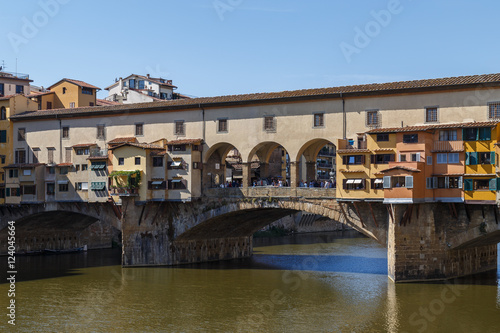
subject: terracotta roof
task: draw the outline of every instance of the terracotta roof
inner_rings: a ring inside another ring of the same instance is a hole
[[[59,163],[61,164],[57,164],[56,167],[64,167],[73,166],[73,164],[71,163]]]
[[[49,87],[47,88],[49,89],[53,87],[63,81],[66,81],[72,83],[81,87],[84,87],[94,89],[101,90],[100,88],[92,85],[80,80],[68,79],[69,78],[64,78]]]
[[[363,173],[367,170],[348,170],[342,169],[340,170],[339,171],[339,172],[344,173]]]
[[[391,152],[395,150],[394,148],[376,148],[378,149],[373,149],[374,152]]]
[[[203,139],[181,139],[177,140],[173,140],[167,141],[167,144],[169,145],[173,145],[190,144],[201,144],[202,140]]]
[[[113,150],[124,146],[132,146],[144,149],[163,149],[161,146],[144,143],[137,143],[129,142],[125,142],[109,148],[109,149]]]
[[[437,129],[462,128],[479,127],[493,127],[497,125],[499,121],[489,121],[485,122],[473,122],[459,123],[437,124],[433,125],[411,126],[391,128],[378,128],[365,132],[369,134],[380,133],[386,133],[409,132],[414,132],[430,130]]]
[[[461,173],[445,173],[441,174],[431,174],[431,176],[462,176],[465,174]]]
[[[338,152],[336,153],[341,154],[348,154],[365,153],[370,153],[371,151],[367,149],[340,149],[336,151]]]
[[[162,156],[166,154],[166,150],[158,150],[156,151],[151,151],[150,155],[153,156]]]
[[[136,137],[122,137],[120,138],[116,138],[108,142],[108,144],[129,143],[131,142],[133,143],[137,143],[138,141]]]
[[[21,164],[17,163],[19,164],[10,164],[6,166],[2,167],[5,169],[20,168],[33,168],[39,166],[46,165],[43,163],[36,163],[26,164],[28,163]]]
[[[85,116],[89,114],[119,114],[127,112],[156,111],[164,112],[176,110],[198,109],[202,107],[211,107],[285,102],[296,101],[330,99],[338,99],[352,96],[366,96],[396,94],[415,92],[434,92],[446,90],[471,89],[478,87],[500,87],[500,73],[492,74],[421,80],[347,86],[289,91],[220,96],[216,97],[202,97],[198,98],[169,100],[160,102],[154,102],[78,108],[60,109],[53,109],[41,112],[34,111],[21,113],[10,118],[12,120],[18,120],[26,118],[52,118],[64,116]]]
[[[31,97],[35,97],[43,95],[52,94],[56,93],[53,91],[38,92],[34,92],[32,91],[29,95],[25,96],[31,98]]]
[[[106,156],[92,156],[87,158],[87,160],[107,160],[109,158],[106,154]]]
[[[121,103],[113,101],[109,101],[104,99],[96,99],[96,105],[99,106],[116,105],[120,105]]]
[[[17,95],[20,95],[18,94],[13,94],[11,95],[7,95],[0,97],[0,100],[8,100],[13,97]]]
[[[97,145],[96,143],[85,143],[83,144],[77,144],[72,146],[72,148],[82,148],[94,146],[98,146]]]
[[[382,173],[384,173],[395,170],[403,170],[411,172],[420,172],[421,170],[414,168],[402,166],[395,166],[393,167],[379,171]]]

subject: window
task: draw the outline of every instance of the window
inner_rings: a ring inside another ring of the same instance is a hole
[[[366,186],[366,180],[364,179],[344,179],[343,182],[343,189],[346,190],[364,190]]]
[[[324,125],[324,114],[322,113],[316,113],[313,115],[314,127],[323,127]]]
[[[459,163],[459,154],[457,153],[448,153],[448,163],[452,164],[453,163]]]
[[[55,184],[53,183],[47,183],[46,190],[46,194],[49,195],[54,195],[55,193]]]
[[[24,93],[24,89],[23,85],[16,85],[16,94],[22,94]]]
[[[466,165],[491,164],[495,164],[495,152],[466,152]]]
[[[49,167],[48,169],[48,173],[52,175],[55,174],[55,167]]]
[[[82,87],[82,94],[93,95],[93,89],[91,88],[86,87]]]
[[[157,190],[162,190],[166,189],[166,182],[164,181],[152,181],[148,182],[148,189]]]
[[[276,131],[276,126],[275,117],[273,116],[265,116],[264,119],[264,130],[269,132],[273,132]]]
[[[136,80],[134,79],[130,79],[129,82],[129,88],[134,89],[136,88]]]
[[[135,135],[138,136],[143,136],[143,123],[139,123],[135,124]]]
[[[88,165],[86,164],[82,164],[81,166],[81,170],[84,171],[88,170]]]
[[[440,130],[439,135],[439,141],[456,141],[457,139],[457,131],[455,130]]]
[[[345,165],[349,165],[364,164],[364,155],[345,155],[347,156],[343,156],[343,164]]]
[[[89,106],[94,106],[94,102],[89,102]]]
[[[436,122],[438,121],[437,116],[437,107],[429,107],[427,108],[426,109],[426,116],[425,121],[428,122]]]
[[[22,191],[23,195],[36,195],[36,186],[34,185],[25,185],[23,186],[22,187]]]
[[[69,183],[62,183],[57,185],[59,185],[59,192],[68,192],[69,187],[68,184]]]
[[[69,137],[69,126],[66,126],[62,128],[62,138],[64,139],[68,139]]]
[[[218,133],[223,132],[225,133],[228,132],[228,126],[227,119],[219,119],[218,122],[218,126],[217,131]]]
[[[185,133],[184,125],[184,121],[175,121],[175,130],[174,134],[177,135],[184,135]]]
[[[495,164],[493,163],[492,162],[492,155],[494,161],[494,152],[479,152],[478,155],[479,156],[478,161],[479,163],[477,164]]]
[[[48,163],[50,164],[54,163],[54,154],[55,148],[47,148],[48,158]]]
[[[76,164],[78,165],[75,165],[75,172],[81,171],[80,170],[80,165]]]
[[[366,125],[370,127],[377,126],[379,125],[379,119],[378,110],[367,110],[366,113]]]
[[[436,156],[437,164],[446,164],[447,162],[447,154],[445,153],[438,153]]]
[[[89,148],[79,148],[76,150],[76,154],[79,155],[89,155]]]
[[[0,162],[1,164],[5,164],[6,160],[6,156],[4,155],[0,155]]]
[[[97,125],[97,139],[105,140],[105,125]]]
[[[9,169],[9,178],[18,178],[18,169]]]
[[[401,177],[391,177],[391,186],[392,188],[405,187],[406,183],[405,180],[406,180],[404,176],[399,176]]]
[[[68,174],[69,170],[69,168],[67,167],[61,167],[60,170],[60,174],[63,175],[64,175]]]
[[[440,177],[427,177],[426,180],[426,189],[445,188],[452,188],[450,189],[458,188],[462,188],[462,177],[453,177],[444,176]]]
[[[6,120],[6,108],[2,106],[0,110],[0,120]]]
[[[411,161],[414,162],[420,162],[420,153],[412,153],[411,156]]]
[[[377,179],[371,179],[371,188],[374,189],[383,189],[383,179],[379,178],[375,178]]]
[[[491,140],[491,128],[484,127],[482,128],[464,128],[463,131],[463,140],[466,141],[477,141],[475,140],[486,141]]]
[[[77,182],[76,185],[76,190],[81,191],[88,190],[88,182]]]
[[[7,131],[5,130],[0,130],[0,143],[6,143],[7,141]]]
[[[15,153],[15,163],[18,164],[18,163],[20,164],[27,163],[26,158],[26,151],[24,150],[16,150]]]
[[[371,163],[374,164],[387,164],[391,161],[394,161],[395,159],[395,155],[393,154],[378,154],[374,155],[371,155]]]
[[[10,188],[10,192],[10,196],[20,196],[20,188]],[[7,196],[9,196],[9,193],[7,192]],[[8,187],[7,191],[9,190],[9,189]]]
[[[475,190],[492,191],[497,189],[496,183],[497,183],[496,177],[492,179],[465,179],[464,182],[464,191],[471,191]]]
[[[26,135],[26,129],[24,128],[19,128],[18,131],[18,141],[25,141]]]
[[[23,176],[31,176],[32,172],[32,170],[30,169],[23,169]]]
[[[432,156],[427,156],[427,165],[432,165],[433,163]]]
[[[73,150],[71,147],[66,147],[65,150],[65,163],[71,163],[72,158],[72,154]]]
[[[377,142],[380,142],[389,141],[389,134],[387,133],[380,133],[382,134],[377,134]]]
[[[124,159],[125,158],[122,157],[118,158],[118,165],[124,165]]]
[[[4,94],[4,83],[0,83],[0,96],[3,96]]]
[[[403,143],[418,143],[418,134],[404,134],[403,137]]]
[[[70,108],[75,108],[75,102],[70,102],[69,107]]]
[[[39,163],[39,156],[40,148],[33,148],[32,153],[33,157],[32,158],[33,163]]]
[[[138,89],[145,89],[145,81],[143,80],[138,80]]]
[[[62,88],[62,93],[65,94],[66,94],[67,88],[65,87]]]
[[[405,154],[400,154],[399,157],[399,161],[402,162],[406,162],[407,158],[407,155]]]
[[[489,110],[489,114],[488,115],[490,119],[499,118],[500,118],[500,102],[491,102],[493,103],[488,103]]]
[[[186,189],[187,187],[187,181],[183,179],[171,179],[173,180],[169,180],[169,189],[178,190]]]
[[[155,156],[154,158],[153,156],[153,167],[163,167],[163,157],[159,156]]]
[[[46,108],[47,110],[52,109],[52,102],[47,101],[46,105],[48,106]]]
[[[135,165],[140,165],[141,163],[141,158],[139,157],[135,157]]]

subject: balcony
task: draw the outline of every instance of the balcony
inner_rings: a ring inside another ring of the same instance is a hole
[[[118,187],[120,188],[112,188],[111,191],[111,195],[124,196],[138,196],[139,194],[138,188],[124,188]]]
[[[330,149],[321,149],[319,153],[318,152],[318,156],[325,156],[332,157],[336,156],[336,152],[332,149],[328,150]]]
[[[464,151],[464,146],[463,141],[435,141],[434,143],[433,152],[457,152]]]
[[[29,75],[28,74],[18,73],[2,71],[0,71],[0,77],[18,78],[19,79],[29,79]]]
[[[107,149],[90,149],[90,157],[106,157],[108,156],[108,152]]]

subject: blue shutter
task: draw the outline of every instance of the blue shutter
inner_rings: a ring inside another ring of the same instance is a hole
[[[500,178],[496,178],[497,184],[496,185],[497,191],[500,190]]]
[[[477,165],[478,163],[478,153],[476,152],[470,152],[469,155],[469,165]]]
[[[497,182],[495,178],[491,179],[490,178],[489,185],[489,190],[492,191],[496,191],[497,187],[496,186]]]
[[[389,188],[391,188],[391,177],[389,176],[384,176],[383,179],[383,187],[384,189]]]
[[[495,153],[493,150],[490,154],[490,163],[493,165],[495,165]]]
[[[464,191],[472,191],[473,189],[473,179],[464,179]]]
[[[466,165],[470,165],[470,154],[471,153],[467,152],[465,154],[465,163]]]
[[[491,140],[491,128],[479,128],[479,140]]]

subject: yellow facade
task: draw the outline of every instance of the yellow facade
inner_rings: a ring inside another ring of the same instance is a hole
[[[120,195],[138,195],[138,201],[147,201],[147,177],[148,173],[146,160],[148,155],[148,149],[144,149],[139,147],[124,145],[113,150],[112,165],[113,163],[113,172],[111,175],[116,172],[132,172],[137,170],[140,171],[140,184],[135,183],[138,189],[134,190],[132,184],[128,184],[128,175],[120,175],[112,177],[112,191]],[[120,162],[122,158],[124,162]],[[134,179],[137,176],[133,175]]]
[[[64,79],[49,87],[51,92],[55,94],[53,98],[52,108],[70,108],[75,107],[96,106],[96,96],[97,88],[88,88],[93,87],[80,81]],[[42,109],[46,109],[46,101],[44,106],[42,102]],[[90,94],[83,93],[84,91],[92,92]],[[47,101],[53,97],[47,96]]]

